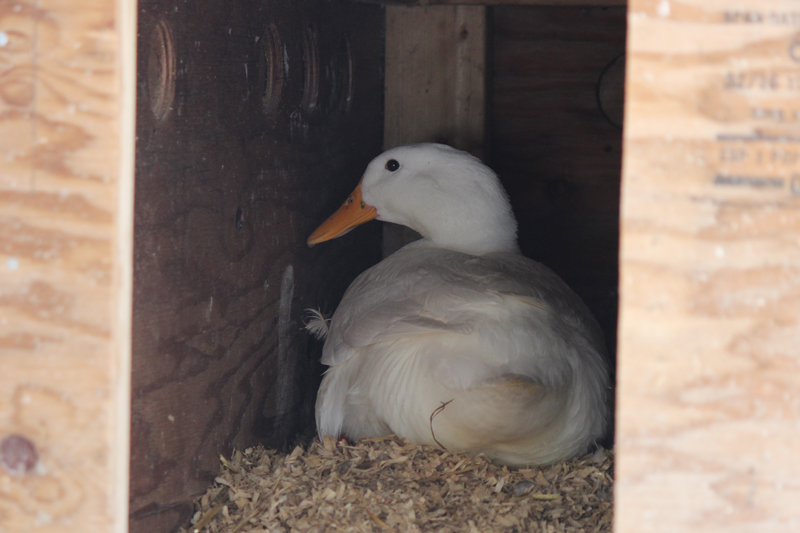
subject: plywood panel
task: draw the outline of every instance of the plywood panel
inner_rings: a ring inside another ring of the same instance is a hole
[[[519,225],[519,243],[524,254],[553,268],[584,300],[598,319],[605,333],[610,353],[614,353],[617,316],[617,271],[619,192],[621,164],[621,129],[616,125],[611,103],[605,113],[598,104],[598,91],[606,86],[610,102],[622,102],[621,88],[623,80],[626,20],[624,8],[518,7],[493,8],[490,125],[491,166],[496,170],[509,194]]]
[[[99,0],[79,3],[62,0],[42,0],[34,3],[0,2],[0,148],[3,158],[0,180],[0,352],[0,530],[6,531],[124,531],[127,524],[127,485],[132,225],[135,19],[129,16],[134,2]]]
[[[302,331],[304,309],[317,306],[330,315],[346,287],[359,273],[379,259],[378,223],[311,250],[304,243],[310,232],[336,208],[357,183],[368,161],[381,151],[383,87],[381,75],[383,10],[373,5],[309,0],[302,2],[140,2],[140,39],[136,209],[132,462],[132,531],[169,531],[192,516],[191,496],[206,489],[217,473],[219,455],[260,442],[277,449],[291,444],[304,431],[313,431],[313,405],[322,367],[318,362],[321,345]]]
[[[800,240],[800,154],[798,133],[800,62],[800,14],[794,1],[744,0],[735,4],[718,0],[635,0],[630,5],[622,215],[621,295],[615,519],[617,532],[778,532],[796,530],[800,521],[800,465],[796,454],[800,435]]]

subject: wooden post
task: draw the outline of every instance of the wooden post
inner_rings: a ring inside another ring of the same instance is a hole
[[[0,506],[0,531],[126,532],[127,518],[132,240],[136,17],[135,2],[126,0],[41,0],[37,2],[0,2],[0,237]]]
[[[384,149],[407,144],[423,142],[441,142],[472,153],[480,158],[485,155],[485,139],[486,6],[434,6],[422,7],[386,6],[386,51]],[[384,228],[384,256],[388,255],[420,236],[408,228],[386,224]]]
[[[800,460],[797,453],[800,442],[800,110],[800,12],[797,2],[785,0],[708,1],[630,0],[622,200],[618,413],[615,517],[617,533],[680,532],[795,531],[800,525]]]
[[[387,6],[386,65],[384,145],[386,149],[396,146],[416,142],[446,142],[462,150],[482,152],[485,134],[485,95],[486,7],[449,6],[419,7]]]

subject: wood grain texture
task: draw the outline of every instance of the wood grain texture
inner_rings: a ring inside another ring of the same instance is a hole
[[[542,262],[559,274],[585,301],[603,327],[610,353],[614,354],[617,322],[617,270],[619,191],[621,160],[621,131],[606,119],[598,105],[598,83],[606,67],[625,53],[625,8],[523,7],[498,7],[493,9],[490,91],[490,162],[508,191],[519,226],[520,247],[525,255]]]
[[[127,524],[127,484],[130,328],[133,169],[132,164],[135,19],[119,18],[131,8],[132,2],[103,0],[85,1],[42,0],[35,2],[0,2],[0,30],[4,34],[0,54],[0,148],[3,158],[0,180],[0,351],[3,370],[0,374],[0,531],[125,531]]]
[[[800,527],[800,464],[796,455],[800,438],[800,240],[800,139],[798,132],[800,73],[800,14],[794,1],[746,0],[733,4],[717,0],[635,0],[630,3],[622,213],[621,294],[615,518],[617,532],[784,532]]]
[[[460,149],[482,152],[485,134],[486,10],[481,7],[461,7],[451,6],[417,7],[389,6],[386,10],[386,60],[384,145],[386,149],[415,142],[444,142]]]
[[[309,250],[304,241],[314,228],[340,205],[359,179],[367,163],[381,151],[383,84],[381,75],[383,11],[380,7],[338,1],[195,3],[140,1],[139,83],[135,245],[133,399],[131,483],[132,532],[168,532],[191,517],[191,497],[205,490],[216,475],[220,455],[258,443],[275,448],[286,448],[302,431],[313,431],[313,407],[322,367],[318,362],[321,345],[302,331],[304,309],[318,306],[329,316],[354,277],[379,259],[379,224],[367,225],[342,238]],[[158,85],[174,64],[174,81]],[[175,60],[160,61],[171,45]]]
[[[421,7],[387,6],[386,11],[386,50],[384,149],[408,144],[424,142],[439,142],[470,152],[479,157],[485,156],[486,102],[486,8],[481,6],[441,6]],[[406,244],[419,238],[419,234],[408,228],[386,223],[384,227],[383,241],[384,257],[389,255]]]

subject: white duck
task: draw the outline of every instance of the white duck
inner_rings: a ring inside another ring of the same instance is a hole
[[[520,255],[516,241],[516,224],[506,194],[494,173],[471,155],[437,143],[395,147],[372,160],[359,184],[340,209],[308,238],[309,246],[332,239],[373,218],[409,226],[423,236],[360,275],[348,289],[328,325],[318,317],[308,328],[327,336],[321,361],[329,367],[321,383],[316,404],[318,434],[356,439],[393,433],[419,444],[437,445],[451,451],[482,452],[499,463],[515,466],[548,464],[585,452],[605,431],[608,419],[609,378],[602,332],[584,303],[558,276],[543,265]]]

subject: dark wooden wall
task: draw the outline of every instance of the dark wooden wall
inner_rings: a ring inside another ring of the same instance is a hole
[[[260,442],[281,449],[313,426],[313,405],[321,369],[318,362],[320,345],[302,331],[304,308],[318,306],[330,314],[352,278],[379,259],[379,227],[375,224],[310,250],[304,239],[352,190],[370,159],[381,151],[383,91],[383,12],[380,7],[339,1],[310,0],[276,1],[140,0],[135,223],[131,493],[132,532],[171,532],[192,514],[191,497],[207,488],[218,469],[219,455]]]
[[[501,178],[509,194],[519,223],[519,241],[524,254],[551,267],[582,297],[603,327],[612,355],[616,347],[619,210],[621,158],[621,115],[626,25],[626,8],[534,7],[497,7],[492,10],[490,61],[489,135],[491,164]]]

